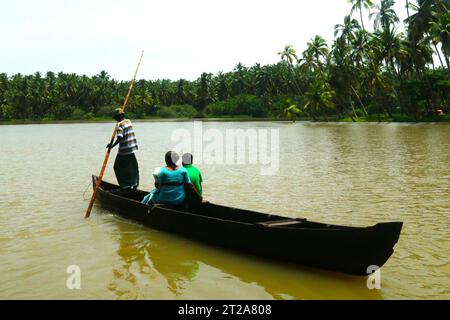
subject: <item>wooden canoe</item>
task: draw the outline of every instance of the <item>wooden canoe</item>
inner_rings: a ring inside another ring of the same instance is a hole
[[[148,192],[140,191],[127,192],[121,191],[117,185],[101,181],[97,199],[103,205],[112,209],[119,215],[156,229],[174,233],[203,242],[253,255],[290,263],[340,272],[353,275],[366,276],[372,272],[373,266],[382,267],[393,253],[393,249],[399,238],[403,223],[399,222],[380,223],[370,227],[351,227],[312,222],[305,219],[296,219],[275,215],[255,212],[227,207],[210,203],[204,203],[195,208],[174,208],[162,205],[150,206],[139,203]],[[98,178],[92,175],[94,187]]]

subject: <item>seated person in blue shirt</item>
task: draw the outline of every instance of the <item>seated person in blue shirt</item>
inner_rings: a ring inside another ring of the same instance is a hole
[[[186,169],[182,166],[177,165],[180,159],[179,155],[176,152],[168,151],[165,156],[166,167],[162,167],[159,171],[156,178],[155,186],[157,189],[152,191],[142,202],[145,203],[161,204],[177,206],[184,204],[186,197],[185,189],[190,190],[195,189],[190,180]]]

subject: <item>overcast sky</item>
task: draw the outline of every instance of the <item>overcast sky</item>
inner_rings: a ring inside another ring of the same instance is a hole
[[[141,50],[146,50],[139,78],[152,79],[196,79],[203,72],[231,71],[239,61],[250,67],[257,62],[263,64],[276,63],[279,59],[278,53],[289,43],[299,52],[303,51],[309,39],[318,34],[332,42],[334,25],[342,22],[344,17],[351,10],[347,0],[151,0],[0,0],[0,72],[30,74],[38,71],[71,72],[92,76],[105,69],[113,78],[121,80],[131,79]],[[396,10],[402,20],[406,17],[403,0],[397,1]]]

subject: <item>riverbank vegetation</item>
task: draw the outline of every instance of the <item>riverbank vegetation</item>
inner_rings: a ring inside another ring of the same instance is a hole
[[[180,80],[137,81],[126,112],[133,118],[206,118],[241,117],[300,120],[307,119],[326,121],[445,121],[450,110],[450,6],[448,0],[429,0],[405,1],[408,18],[402,24],[393,8],[395,0],[385,0],[375,3],[370,0],[349,0],[350,5],[349,14],[335,28],[335,40],[329,45],[319,34],[310,40],[305,51],[299,53],[289,44],[279,54],[280,62],[273,65],[256,64],[250,68],[238,63],[233,71],[219,74],[203,73],[196,81]],[[103,71],[98,75],[91,77],[72,74],[48,72],[44,75],[38,72],[33,75],[14,75],[0,74],[0,121],[21,120],[83,120],[109,118],[113,109],[123,103],[129,84],[111,79],[107,72]],[[363,15],[368,15],[374,26],[365,26]]]

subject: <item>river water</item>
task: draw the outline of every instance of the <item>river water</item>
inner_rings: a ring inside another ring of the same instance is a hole
[[[137,155],[140,167],[142,189],[150,189],[153,184],[152,173],[155,167],[162,165],[164,153],[178,144],[171,138],[174,133],[191,132],[194,141],[215,139],[216,145],[225,147],[227,130],[245,129],[258,133],[276,133],[269,141],[274,148],[271,175],[262,175],[262,164],[247,161],[243,164],[220,163],[221,152],[211,152],[219,163],[198,163],[204,175],[205,199],[215,203],[292,217],[304,217],[314,221],[355,226],[367,226],[386,221],[404,221],[404,227],[393,256],[381,270],[381,290],[368,290],[365,279],[312,269],[259,260],[144,227],[116,216],[99,206],[94,207],[91,221],[88,225],[83,218],[91,194],[90,175],[99,172],[113,124],[68,124],[0,126],[0,277],[0,298],[5,299],[419,299],[450,299],[450,238],[450,124],[340,124],[259,122],[227,123],[210,122],[201,124],[203,136],[197,137],[194,122],[135,122],[135,127],[140,149]],[[79,266],[81,273],[81,290],[67,289],[67,267],[74,265]],[[114,150],[104,180],[116,182],[112,166],[115,155]],[[195,149],[208,153],[208,144],[199,149]]]

